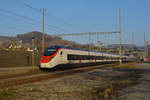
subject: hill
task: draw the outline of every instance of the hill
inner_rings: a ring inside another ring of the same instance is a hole
[[[0,42],[8,41],[12,38],[11,37],[7,36],[0,36]]]
[[[41,43],[42,33],[38,31],[34,31],[26,33],[22,34],[19,34],[14,37],[0,36],[0,40],[1,44],[3,44],[4,47],[6,47],[5,44],[7,44],[7,45],[11,43],[11,41],[18,41],[22,44],[24,45],[28,45],[28,47],[31,47],[32,41],[32,37],[34,37],[35,41],[35,46],[39,48],[41,47]],[[78,44],[77,43],[65,40],[63,40],[63,39],[59,37],[53,36],[46,34],[45,35],[45,47],[48,47],[52,45],[65,45],[76,48],[82,48],[82,45]]]

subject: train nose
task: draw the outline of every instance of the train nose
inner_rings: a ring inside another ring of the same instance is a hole
[[[51,63],[42,63],[40,64],[41,68],[53,68],[55,66]]]
[[[47,63],[52,59],[48,56],[49,57],[43,56],[41,60],[41,63]]]
[[[41,63],[41,67],[43,68],[47,68],[49,66],[48,63]]]

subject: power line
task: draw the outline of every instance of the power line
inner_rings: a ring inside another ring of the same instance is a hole
[[[51,12],[47,12],[47,15],[49,15],[54,18],[58,21],[64,24],[66,24],[70,26],[71,25],[72,27],[72,24],[69,23],[62,19],[58,18],[58,17],[51,14],[49,13]]]
[[[20,28],[18,28],[6,25],[0,25],[0,27],[2,27],[15,30],[27,31],[27,30]]]
[[[10,14],[23,19],[22,18],[29,21],[29,20],[36,23],[39,23],[41,27],[41,22],[37,20],[35,20],[29,17],[27,17],[23,15],[18,14],[4,9],[0,8],[0,11],[1,11],[8,14]],[[54,28],[52,29],[53,31],[58,32],[57,30],[65,31],[64,29],[62,29],[56,26],[50,25],[48,23],[47,26],[51,27],[51,28]],[[1,14],[2,16],[9,16],[9,17],[13,17],[8,15],[4,15],[4,14],[3,15]],[[14,18],[18,20],[17,18]],[[34,24],[34,25],[37,25],[37,24]],[[26,22],[26,21],[25,22]],[[31,24],[31,23],[30,23]],[[32,24],[33,24],[33,23]],[[60,32],[59,32],[60,33]]]
[[[1,16],[9,17],[10,18],[17,21],[20,20],[26,23],[28,23],[35,26],[41,27],[41,26],[34,23],[28,22],[22,19],[18,19],[17,17],[12,16],[0,13]]]
[[[26,7],[27,7],[34,10],[35,11],[40,12],[41,14],[41,9],[40,9],[33,7],[30,5],[21,0],[15,0],[22,4]],[[72,25],[68,23],[62,19],[59,18],[47,12],[47,15],[49,15],[56,19],[58,22],[58,20],[63,23],[66,24],[70,25],[68,26]]]
[[[0,12],[1,11],[5,13],[19,17],[24,19],[32,21],[38,23],[40,23],[40,21],[34,19],[23,15],[18,14],[14,12],[10,11],[0,8]]]
[[[12,19],[17,21],[20,20],[25,23],[27,23],[36,27],[41,28],[41,25],[38,25],[34,23],[26,21],[25,20],[16,18],[17,17],[7,15],[0,13],[1,16],[8,17]],[[53,32],[58,32],[58,31],[51,29],[48,28],[48,30],[55,31]],[[60,32],[59,31],[59,33],[60,33]]]
[[[0,12],[1,11],[8,14],[14,15],[14,16],[22,18],[26,20],[29,20],[36,23],[40,23],[41,26],[41,21],[37,20],[34,19],[23,15],[18,14],[14,12],[10,11],[0,8]],[[47,24],[46,25],[52,28],[54,28],[58,30],[65,31],[67,31],[63,29],[56,26],[51,25]]]
[[[71,33],[59,34],[55,34],[52,36],[76,36],[87,35],[91,35],[104,34],[116,34],[117,33],[117,34],[121,32],[117,32],[118,31],[114,32],[92,32],[78,33]]]
[[[38,12],[41,12],[41,10],[37,8],[33,7],[30,5],[21,0],[15,0],[17,1],[25,6]]]

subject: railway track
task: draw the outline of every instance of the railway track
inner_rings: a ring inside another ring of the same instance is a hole
[[[5,73],[7,72],[1,73],[0,78],[1,80],[6,79],[13,78],[21,77],[25,76],[23,77],[31,75],[41,74],[46,73],[42,71],[38,69],[39,70],[35,69],[37,70],[34,69],[32,70],[31,70],[23,72],[15,73],[14,71],[13,73],[8,71],[9,72]]]
[[[18,77],[19,76],[15,77],[16,76],[12,77],[7,77],[7,79],[4,79],[0,81],[0,88],[12,87],[13,86],[25,84],[36,82],[47,80],[56,78],[60,78],[65,76],[72,75],[80,73],[92,71],[92,70],[106,67],[111,67],[117,65],[115,64],[108,64],[104,65],[100,65],[88,67],[83,67],[71,69],[67,70],[57,71],[39,74],[35,73],[37,74],[31,75],[25,75],[23,74],[22,76]]]

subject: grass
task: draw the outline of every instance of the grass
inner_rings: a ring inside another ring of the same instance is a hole
[[[30,75],[35,74],[42,73],[42,71],[38,69],[30,69],[20,70],[21,69],[18,70],[5,72],[1,72],[0,75],[0,76],[1,79],[14,78],[12,77],[16,78],[17,77]]]
[[[132,62],[130,63],[126,63],[122,64],[116,63],[116,66],[112,66],[115,68],[137,68],[137,66],[134,66],[140,62]]]
[[[126,64],[118,65],[114,68],[119,68],[123,70],[125,68],[129,69],[132,68],[133,68],[133,69],[125,73],[124,75],[117,77],[114,78],[108,82],[108,85],[101,89],[98,89],[96,93],[97,93],[99,97],[103,100],[110,100],[110,98],[115,100],[118,96],[119,95],[119,91],[123,89],[134,85],[138,83],[139,82],[138,79],[137,74],[139,74],[139,72],[140,71],[136,70],[135,64],[137,63],[132,63],[130,64]]]
[[[97,88],[92,88],[87,85],[84,86],[84,90],[85,89],[90,93],[87,93],[88,95],[85,94],[84,96],[85,98],[88,97],[92,97],[91,98],[87,99],[85,100],[91,100],[91,99],[92,98],[92,99],[93,100],[115,100],[117,99],[119,95],[119,91],[125,88],[130,87],[134,85],[139,83],[138,77],[139,71],[138,69],[137,71],[135,64],[138,64],[136,63],[128,63],[126,64],[119,65],[118,63],[114,68],[116,69],[120,69],[122,70],[127,69],[131,69],[129,70],[124,74],[120,76],[111,77],[113,78],[109,80],[105,79],[102,80],[105,81],[106,85],[105,83],[104,86],[100,86]]]
[[[14,99],[16,95],[17,97],[18,92],[16,88],[12,87],[8,88],[7,88],[0,91],[0,99],[3,100],[12,100],[13,97]]]
[[[99,78],[98,81],[104,81],[104,86],[99,85],[99,87],[91,87],[91,86],[87,84],[83,84],[83,85],[82,89],[86,90],[82,93],[79,93],[79,97],[81,97],[82,98],[78,100],[117,100],[117,99],[119,95],[119,91],[126,88],[134,85],[138,83],[139,81],[137,75],[138,77],[139,72],[136,68],[135,64],[138,64],[136,63],[129,63],[120,65],[118,64],[114,67],[112,68],[117,69],[122,69],[120,70],[128,69],[132,69],[119,76],[115,76],[108,80],[108,79],[103,78]],[[11,100],[12,97],[16,97],[18,94],[18,90],[13,87],[10,88],[4,89],[1,91],[0,92],[0,98],[6,98],[2,100]],[[36,88],[32,88],[32,89],[27,92],[42,92],[42,91]],[[61,99],[59,100],[63,100],[64,93],[59,93],[59,95],[58,95]],[[70,97],[68,98],[73,98],[71,93],[68,93],[65,95]],[[92,80],[93,82],[95,81],[93,80]],[[73,99],[69,99],[71,100]],[[68,95],[69,94],[71,95]]]
[[[109,99],[114,100],[116,100],[117,97],[118,99],[119,91],[123,89],[134,85],[138,83],[136,82],[138,81],[132,80],[134,76],[130,78],[128,77],[123,78],[118,80],[114,79],[109,81],[107,81],[106,85],[104,87],[100,87],[93,90],[90,88],[88,89],[88,86],[87,89],[88,90],[91,90],[89,94],[91,95],[91,97],[95,98],[94,100],[96,100],[96,98],[97,96],[98,98],[98,100],[100,99],[101,100],[111,100]],[[87,96],[86,94],[85,98]]]

